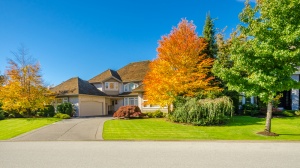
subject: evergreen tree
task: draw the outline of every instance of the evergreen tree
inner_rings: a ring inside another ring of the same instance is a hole
[[[205,50],[205,54],[206,53],[208,57],[213,58],[217,57],[216,56],[217,48],[215,40],[215,33],[214,24],[212,19],[209,13],[206,16],[205,24],[203,28],[203,36],[207,42],[208,44]]]

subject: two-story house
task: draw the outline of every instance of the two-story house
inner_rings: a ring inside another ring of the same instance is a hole
[[[165,108],[161,108],[158,106],[144,105],[145,100],[143,95],[144,91],[142,82],[146,74],[149,69],[149,65],[150,61],[143,61],[131,63],[127,65],[116,71],[109,69],[97,75],[91,79],[87,81],[85,81],[77,77],[68,80],[62,83],[51,89],[52,91],[56,93],[56,98],[55,105],[65,102],[70,102],[75,105],[76,109],[76,116],[94,116],[107,115],[116,111],[120,107],[126,105],[135,105],[139,106],[142,111],[153,111],[158,109],[165,110]]]

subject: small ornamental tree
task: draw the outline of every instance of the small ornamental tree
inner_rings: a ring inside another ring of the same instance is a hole
[[[195,30],[195,24],[184,19],[178,24],[178,27],[174,27],[170,34],[162,37],[162,38],[159,42],[159,46],[157,49],[158,55],[156,59],[150,63],[150,70],[145,77],[144,81],[145,87],[145,94],[149,104],[157,104],[162,106],[169,105],[175,100],[176,96],[184,96],[191,97],[196,96],[199,94],[205,94],[210,91],[219,88],[212,86],[211,80],[214,78],[207,75],[209,73],[213,63],[213,58],[208,58],[204,51],[207,44],[203,38],[199,38]]]
[[[126,106],[121,106],[113,115],[113,117],[120,118],[137,118],[142,117],[144,116],[139,107],[137,106],[132,105],[128,105]]]
[[[214,73],[225,81],[229,89],[244,93],[248,96],[259,96],[267,105],[267,113],[265,129],[261,134],[268,135],[276,135],[271,132],[272,102],[277,93],[282,91],[289,90],[293,88],[300,88],[300,84],[291,78],[292,74],[297,70],[297,66],[300,66],[300,11],[300,1],[296,0],[282,0],[278,1],[270,0],[259,0],[252,8],[247,0],[243,11],[240,15],[240,20],[244,23],[238,27],[240,35],[234,37],[230,49],[230,59],[233,64],[229,67],[222,66],[216,61]]]

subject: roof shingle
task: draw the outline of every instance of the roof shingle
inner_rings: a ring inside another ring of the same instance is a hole
[[[91,95],[106,96],[106,94],[97,89],[97,88],[88,82],[83,80],[78,77],[74,77],[62,83],[51,89],[51,91],[55,92],[58,96],[67,95],[73,95],[84,94]]]
[[[119,75],[116,71],[109,69],[105,71],[89,80],[90,83],[97,83],[102,82],[112,77],[114,77],[116,79],[121,81],[121,79]]]
[[[144,78],[149,69],[149,65],[150,61],[140,61],[142,62],[137,62],[131,63],[125,66],[117,71],[123,82],[132,82],[143,81]]]

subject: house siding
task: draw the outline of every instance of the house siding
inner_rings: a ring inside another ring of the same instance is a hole
[[[103,91],[103,87],[102,83],[95,83],[97,84],[93,84],[98,90]]]
[[[69,97],[69,102],[73,104],[75,106],[75,110],[76,110],[75,116],[79,116],[79,100],[78,96],[74,97],[76,96],[72,97]]]
[[[119,83],[121,83],[113,78],[111,78],[103,82],[103,89],[104,93],[106,93],[108,95],[118,95],[119,93],[120,87]],[[105,87],[105,82],[117,82],[118,84],[118,90],[106,90]]]
[[[291,92],[291,102],[292,100],[291,104],[292,110],[298,110],[299,108],[299,89],[292,89]],[[299,75],[297,74],[293,75],[292,74],[292,79],[296,80],[294,81],[299,81]]]
[[[123,99],[119,99],[118,101],[117,99],[117,104],[114,105],[115,111],[117,111],[122,105],[123,107]]]

